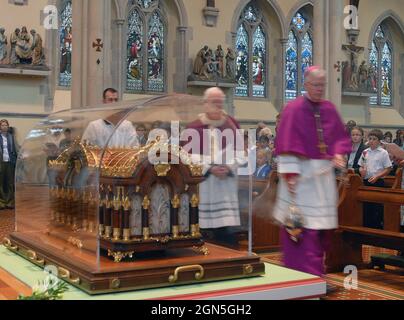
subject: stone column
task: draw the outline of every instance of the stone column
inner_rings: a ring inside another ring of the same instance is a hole
[[[326,63],[325,59],[326,53],[326,44],[327,30],[326,26],[327,22],[326,16],[327,18],[326,5],[327,1],[321,0],[314,0],[313,13],[313,23],[312,27],[313,33],[313,59],[314,65],[317,65],[326,68]]]
[[[56,41],[55,33],[58,33],[58,30],[48,29],[50,30],[45,30],[45,49],[46,65],[51,69],[51,74],[47,78],[43,86],[44,102],[44,112],[52,112],[54,107],[54,98],[56,87],[56,83],[58,83],[58,75],[56,70],[60,69],[55,67],[58,60],[57,53],[57,48],[60,44]]]
[[[341,73],[335,68],[335,64],[339,61],[341,61],[341,51],[343,39],[343,26],[344,12],[343,1],[328,0],[328,5],[329,11],[328,18],[329,28],[327,36],[330,40],[328,46],[328,56],[329,58],[326,67],[328,74],[328,87],[327,98],[335,104],[339,110],[341,109],[342,95],[342,84]]]
[[[126,52],[123,50],[126,46],[123,41],[124,37],[124,29],[125,19],[116,19],[115,22],[117,29],[116,36],[117,34],[117,39],[114,40],[116,45],[117,56],[113,58],[118,60],[116,65],[117,67],[117,78],[113,82],[120,95],[120,99],[122,99],[125,88],[126,63]]]
[[[105,87],[111,84],[111,73],[110,65],[111,61],[110,52],[110,42],[111,38],[110,33],[110,1],[106,0],[82,0],[80,1],[73,1],[73,18],[74,16],[73,31],[72,76],[72,108],[78,108],[87,106],[100,104],[102,101],[102,93]],[[92,46],[100,39],[101,51],[97,51],[97,47]]]
[[[87,86],[85,85],[87,80],[87,64],[88,56],[87,58],[88,42],[88,18],[89,0],[83,0],[79,1],[72,1],[72,13],[74,20],[72,27],[73,38],[72,43],[72,82],[71,86],[72,104],[72,109],[84,107],[87,103]]]
[[[189,67],[188,59],[187,32],[188,28],[180,25],[177,29],[176,54],[176,72],[173,78],[173,88],[174,92],[181,93],[187,93],[187,78],[190,72],[188,67]]]
[[[285,70],[284,72],[286,65],[286,51],[288,39],[280,39],[282,53],[281,51],[281,63],[279,67],[278,68],[278,73],[280,76],[276,78],[279,84],[278,87],[278,97],[275,101],[275,108],[280,112],[283,108],[285,104],[285,91],[286,87],[285,82]]]
[[[107,2],[111,2],[107,0],[88,0],[89,4],[88,21],[88,28],[87,51],[88,57],[87,64],[88,74],[86,79],[87,91],[87,105],[94,105],[102,103],[102,95],[104,88],[109,84],[106,78],[106,74],[111,73],[109,68],[110,62],[109,55],[107,54],[110,48],[110,36],[109,39],[105,31],[107,29],[111,29],[110,24],[111,19],[107,20],[107,17],[111,15],[107,10]],[[101,47],[99,52],[93,45],[97,43],[97,39],[101,39],[102,49]]]

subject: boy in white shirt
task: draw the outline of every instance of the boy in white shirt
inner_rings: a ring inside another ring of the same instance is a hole
[[[389,174],[392,168],[392,164],[388,152],[380,146],[383,139],[383,132],[377,129],[373,129],[368,136],[368,142],[369,148],[363,151],[362,155],[358,163],[360,167],[359,171],[364,181],[364,185],[375,187],[384,187],[384,177]],[[363,223],[365,227],[380,229],[383,229],[383,204],[365,203],[363,204],[364,212]]]

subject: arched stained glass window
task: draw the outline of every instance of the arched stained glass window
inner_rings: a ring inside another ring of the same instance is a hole
[[[310,35],[307,31],[306,33],[302,40],[302,49],[301,58],[302,66],[301,64],[302,72],[302,86],[304,83],[304,74],[306,70],[309,66],[313,65],[313,43]]]
[[[165,92],[165,53],[166,25],[164,21],[163,13],[158,0],[133,0],[131,8],[128,15],[127,42],[127,55],[126,90],[131,93],[142,92]]]
[[[164,91],[164,75],[162,67],[161,67],[164,63],[164,26],[158,12],[154,12],[149,20],[148,43],[148,90],[151,91],[161,92]]]
[[[143,46],[144,46],[143,39],[143,22],[137,9],[135,9],[129,14],[128,27],[128,37],[127,46],[128,50],[127,61],[128,68],[127,77],[127,91],[141,91],[143,88],[143,51],[144,53]]]
[[[297,86],[298,61],[297,46],[297,40],[292,31],[290,31],[288,41],[286,53],[286,99],[288,100],[296,98]]]
[[[308,67],[313,64],[313,45],[311,24],[308,19],[305,18],[302,13],[298,12],[292,20],[290,26],[290,30],[286,47],[285,84],[285,97],[286,101],[294,99],[299,95],[304,93],[304,73]]]
[[[388,44],[386,42],[383,47],[382,53],[381,64],[381,81],[380,85],[381,93],[381,105],[392,105],[392,92],[391,88],[392,82],[392,56],[391,51]]]
[[[391,39],[388,35],[389,33],[385,25],[379,25],[376,29],[369,54],[369,78],[371,90],[376,94],[370,97],[370,104],[373,105],[392,106],[392,91],[393,85],[392,81],[393,77],[392,72],[392,44]]]
[[[257,4],[252,0],[245,8],[241,14],[237,31],[236,42],[236,76],[237,86],[235,90],[235,95],[239,97],[253,97],[264,98],[266,95],[266,91],[268,75],[267,58],[267,39],[266,26],[263,20],[262,14]]]
[[[265,97],[265,63],[264,63],[266,55],[266,42],[265,35],[261,27],[262,26],[258,26],[254,33],[253,38],[253,63],[252,67],[253,87],[253,97]]]
[[[237,55],[236,62],[236,82],[237,80],[236,94],[237,96],[246,97],[248,96],[249,68],[248,69],[249,53],[249,38],[246,30],[244,25],[240,25],[237,33],[236,48]]]
[[[59,15],[60,19],[59,28],[59,42],[60,58],[59,73],[58,82],[59,86],[68,88],[71,86],[72,68],[72,9],[72,5],[71,1],[65,1],[62,6]]]

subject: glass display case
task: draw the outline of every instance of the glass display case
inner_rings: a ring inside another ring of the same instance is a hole
[[[259,257],[252,253],[252,233],[253,175],[255,167],[242,131],[238,130],[235,120],[229,117],[229,129],[224,123],[206,123],[204,119],[205,106],[202,98],[188,95],[168,95],[154,98],[59,112],[52,115],[32,129],[23,144],[16,167],[16,230],[3,242],[9,249],[42,267],[53,265],[57,268],[59,277],[91,294],[254,276],[263,274],[264,266]]]

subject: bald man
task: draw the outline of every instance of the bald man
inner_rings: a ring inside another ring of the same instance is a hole
[[[306,94],[292,101],[284,108],[278,129],[275,148],[278,159],[278,171],[281,176],[274,213],[274,218],[282,224],[281,241],[283,249],[285,265],[290,268],[320,276],[324,275],[324,257],[330,241],[331,231],[338,227],[337,212],[337,202],[338,198],[334,168],[344,168],[346,163],[344,155],[350,153],[352,148],[349,136],[335,106],[331,102],[324,99],[326,84],[326,72],[318,67],[309,67],[305,73],[305,84]]]
[[[215,229],[212,233],[221,234],[235,234],[235,227],[240,226],[240,219],[238,197],[237,170],[237,164],[233,163],[228,157],[226,150],[236,150],[235,142],[238,137],[243,142],[243,137],[237,131],[240,127],[236,120],[230,116],[226,114],[223,108],[225,103],[225,95],[220,88],[215,87],[206,90],[204,96],[204,113],[199,115],[198,119],[190,124],[186,129],[194,129],[198,133],[199,145],[198,153],[204,156],[204,172],[206,179],[200,185],[200,189],[199,222],[201,229]],[[231,135],[231,140],[225,137],[225,131]],[[195,154],[195,150],[190,152]]]

